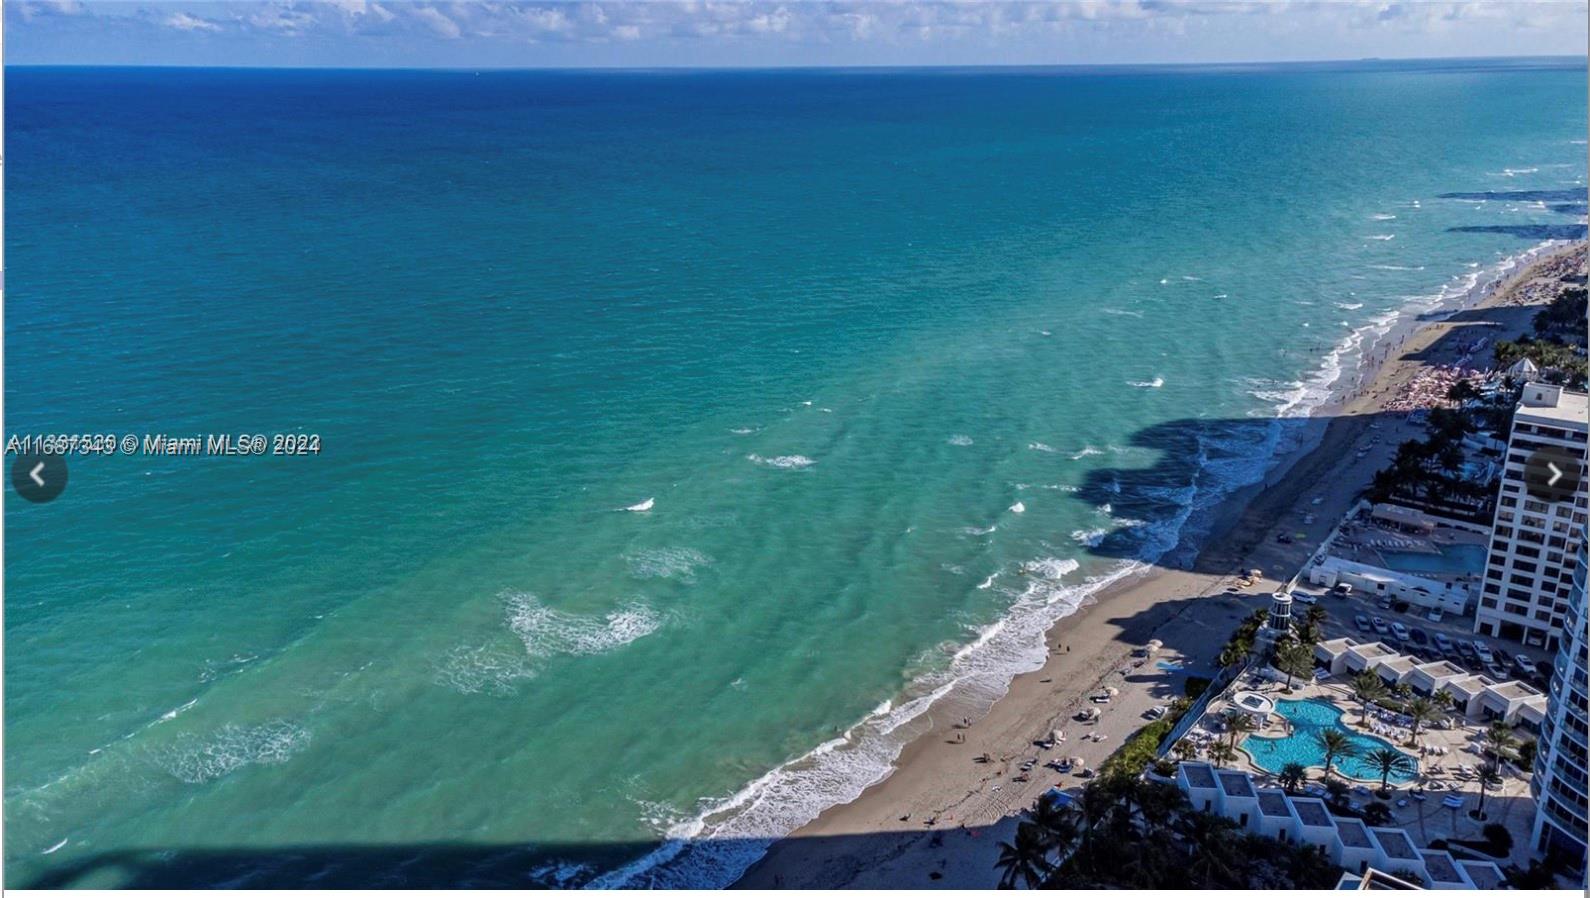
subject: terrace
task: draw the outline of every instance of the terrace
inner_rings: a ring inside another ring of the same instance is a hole
[[[1320,670],[1316,681],[1295,680],[1289,693],[1281,683],[1254,672],[1239,678],[1211,702],[1185,737],[1220,761],[1224,757],[1212,747],[1232,741],[1224,719],[1229,710],[1246,714],[1252,727],[1237,738],[1237,758],[1224,766],[1248,773],[1257,788],[1251,797],[1223,770],[1203,764],[1182,764],[1183,775],[1205,798],[1197,805],[1212,808],[1227,803],[1265,827],[1278,810],[1280,775],[1286,763],[1302,763],[1307,771],[1303,789],[1286,796],[1300,832],[1327,826],[1340,833],[1341,849],[1353,857],[1368,850],[1359,820],[1343,825],[1336,821],[1362,815],[1372,802],[1381,805],[1402,837],[1386,836],[1385,857],[1421,871],[1419,852],[1440,839],[1481,840],[1484,825],[1501,822],[1514,836],[1514,854],[1495,863],[1526,862],[1534,807],[1527,775],[1504,763],[1502,782],[1487,785],[1483,820],[1469,814],[1480,809],[1480,787],[1475,770],[1484,762],[1481,736],[1492,717],[1529,731],[1541,695],[1528,684],[1469,674],[1447,661],[1424,662],[1378,643],[1360,643],[1344,638],[1316,644],[1316,657],[1324,668],[1337,661],[1338,676]],[[1367,715],[1350,687],[1349,659],[1354,657],[1389,683],[1429,693],[1446,691],[1458,701],[1448,717],[1422,724],[1415,739],[1408,719],[1391,707],[1371,706]],[[1314,732],[1334,727],[1346,732],[1360,758],[1333,758],[1331,775],[1348,783],[1348,793],[1339,805],[1327,804],[1328,792],[1319,786],[1325,770]],[[1392,748],[1406,756],[1411,769],[1386,775],[1391,794],[1377,795],[1383,774],[1364,756],[1383,748]],[[1274,712],[1262,716],[1235,699],[1260,694],[1274,702]],[[1432,882],[1451,883],[1446,866],[1430,872]],[[1460,881],[1467,873],[1459,868],[1450,874]]]

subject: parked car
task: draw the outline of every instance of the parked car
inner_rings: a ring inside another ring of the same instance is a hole
[[[1427,634],[1419,628],[1413,628],[1408,632],[1412,642],[1421,647],[1427,646],[1429,642]]]
[[[1450,655],[1454,652],[1455,648],[1453,641],[1445,634],[1436,632],[1433,636],[1433,641],[1437,649],[1444,655]]]
[[[1389,634],[1390,629],[1385,620],[1377,616],[1371,620],[1372,628],[1377,634],[1384,635]]]
[[[1527,678],[1535,674],[1536,670],[1535,662],[1529,656],[1519,653],[1514,656],[1513,661],[1516,671],[1519,676]]]
[[[1368,617],[1363,614],[1355,614],[1353,619],[1354,623],[1358,630],[1363,631],[1369,631],[1371,628],[1371,623]]]
[[[1353,587],[1349,584],[1343,583],[1339,583],[1333,588],[1332,593],[1339,598],[1348,598],[1353,592]]]
[[[1145,712],[1145,717],[1150,720],[1157,720],[1165,716],[1170,709],[1164,705],[1157,705]]]
[[[1293,592],[1292,594],[1294,601],[1306,605],[1315,605],[1318,601],[1319,597],[1313,594],[1304,592]]]
[[[1425,618],[1432,622],[1438,623],[1442,620],[1443,614],[1442,610],[1439,608],[1432,608],[1425,614]]]
[[[1488,666],[1495,663],[1495,658],[1487,643],[1481,640],[1474,640],[1473,644],[1474,650],[1480,661],[1484,664]]]
[[[1377,603],[1377,607],[1382,610],[1390,610],[1392,606],[1392,600],[1388,597],[1381,597]]]
[[[1409,640],[1410,636],[1410,632],[1406,626],[1399,622],[1390,622],[1390,628],[1393,634],[1399,642],[1405,642]]]
[[[1494,662],[1485,666],[1485,670],[1494,680],[1503,681],[1511,679],[1510,673],[1502,664]]]
[[[1464,640],[1458,640],[1455,645],[1457,651],[1460,657],[1466,661],[1472,661],[1476,659],[1477,654],[1472,644]]]

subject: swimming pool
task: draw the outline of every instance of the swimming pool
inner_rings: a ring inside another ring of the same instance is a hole
[[[1487,554],[1487,546],[1480,544],[1456,544],[1440,547],[1438,553],[1380,550],[1379,554],[1387,567],[1394,570],[1415,573],[1478,573],[1484,570]]]
[[[1333,769],[1350,778],[1378,782],[1381,774],[1362,757],[1379,748],[1396,748],[1385,740],[1351,730],[1340,723],[1343,711],[1333,703],[1322,699],[1282,700],[1276,703],[1276,712],[1293,723],[1293,734],[1280,738],[1251,735],[1240,744],[1256,766],[1265,771],[1278,774],[1286,764],[1295,762],[1307,767],[1323,767],[1324,755],[1315,738],[1317,731],[1328,728],[1335,728],[1347,734],[1357,757],[1333,759]],[[1408,782],[1416,775],[1409,772],[1391,776],[1389,781],[1395,783]],[[1417,771],[1417,762],[1409,765],[1409,771]],[[1412,756],[1399,752],[1412,761]]]

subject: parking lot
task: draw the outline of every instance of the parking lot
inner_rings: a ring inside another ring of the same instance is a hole
[[[1422,608],[1402,606],[1382,607],[1386,601],[1359,594],[1344,597],[1316,589],[1296,589],[1292,591],[1302,605],[1295,613],[1301,615],[1308,604],[1317,604],[1329,613],[1324,627],[1326,638],[1349,636],[1362,641],[1378,641],[1427,661],[1447,659],[1475,673],[1483,673],[1500,680],[1519,679],[1545,690],[1549,674],[1552,653],[1537,647],[1526,647],[1520,642],[1480,636],[1477,641],[1488,649],[1492,660],[1489,666],[1480,658],[1471,616],[1443,615],[1439,622],[1429,620]],[[1518,660],[1520,654],[1531,662],[1529,670],[1520,670]]]

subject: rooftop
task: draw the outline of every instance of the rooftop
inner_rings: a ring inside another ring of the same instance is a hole
[[[1256,794],[1247,775],[1239,772],[1221,772],[1218,776],[1222,791],[1229,795],[1244,797],[1252,797]]]
[[[1262,814],[1266,816],[1285,817],[1290,817],[1290,811],[1284,792],[1277,790],[1260,790],[1258,794],[1259,807]]]
[[[1208,765],[1189,763],[1184,763],[1181,767],[1182,772],[1189,784],[1196,788],[1216,788],[1216,783],[1212,769]]]
[[[1443,659],[1438,661],[1420,665],[1416,668],[1435,680],[1465,676],[1468,672],[1463,668],[1450,661]]]
[[[1387,856],[1393,858],[1401,860],[1417,860],[1419,856],[1412,842],[1403,830],[1381,827],[1372,829],[1373,835]]]
[[[1308,799],[1293,797],[1292,804],[1295,814],[1302,823],[1308,826],[1323,827],[1331,825],[1332,820],[1323,802],[1317,799]]]
[[[1376,642],[1358,643],[1351,646],[1349,652],[1367,660],[1372,660],[1398,654],[1396,650],[1383,643]]]
[[[1443,851],[1425,850],[1419,853],[1425,863],[1426,871],[1434,885],[1449,884],[1463,885],[1464,882],[1449,854]]]
[[[1352,848],[1372,848],[1373,844],[1370,838],[1366,827],[1361,821],[1354,819],[1337,817],[1335,822],[1342,844]]]
[[[1402,656],[1380,660],[1378,666],[1391,671],[1400,676],[1409,672],[1419,664],[1419,659],[1409,656]]]
[[[1525,388],[1516,414],[1553,421],[1583,430],[1590,415],[1590,396],[1547,384],[1529,383]]]
[[[1509,700],[1527,698],[1542,695],[1539,691],[1531,686],[1520,681],[1513,680],[1491,686],[1489,691]]]
[[[1484,890],[1489,890],[1501,888],[1504,881],[1504,876],[1499,867],[1491,862],[1467,860],[1458,860],[1457,864],[1474,884],[1477,889]]]

